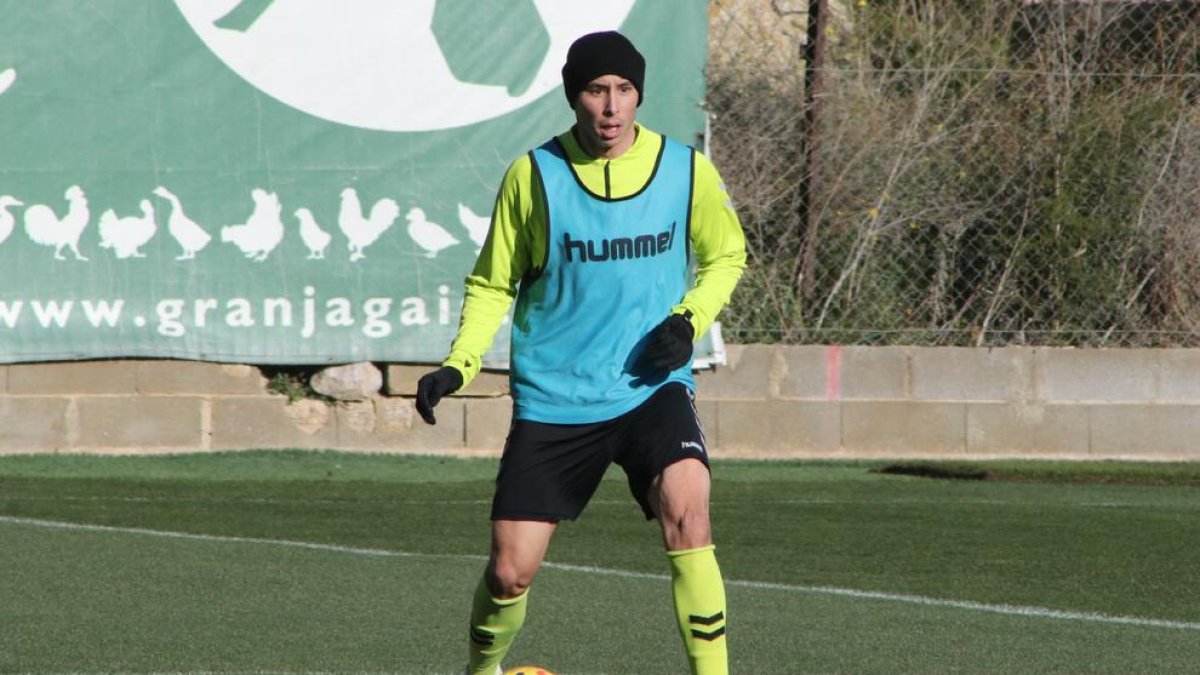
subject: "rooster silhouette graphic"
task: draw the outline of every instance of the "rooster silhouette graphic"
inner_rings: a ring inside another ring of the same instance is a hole
[[[355,261],[365,258],[364,249],[371,245],[392,225],[399,215],[398,203],[389,198],[380,199],[372,206],[369,216],[364,216],[357,191],[353,188],[346,188],[342,191],[338,222],[339,228],[349,240],[350,260]]]
[[[24,221],[26,233],[35,244],[54,247],[55,251],[54,256],[56,260],[66,260],[62,250],[69,247],[76,260],[84,261],[89,260],[78,250],[78,242],[90,219],[90,213],[84,191],[78,186],[72,186],[66,190],[64,196],[68,203],[67,213],[60,219],[50,206],[42,204],[31,205],[25,212]]]

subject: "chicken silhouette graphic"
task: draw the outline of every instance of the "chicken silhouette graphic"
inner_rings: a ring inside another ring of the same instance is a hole
[[[90,219],[90,213],[84,191],[78,186],[71,186],[64,194],[68,207],[67,213],[60,219],[50,206],[38,204],[29,207],[24,213],[24,225],[26,233],[33,242],[40,245],[54,247],[54,259],[65,260],[62,249],[70,248],[76,260],[89,260],[79,252],[78,245],[79,240]]]
[[[459,202],[458,207],[458,213],[459,221],[468,232],[468,236],[476,246],[476,253],[480,250],[486,240],[490,227],[491,220],[490,216],[482,216],[477,214],[469,207]]]
[[[154,207],[148,199],[142,199],[139,204],[142,214],[141,216],[118,217],[113,209],[108,209],[101,214],[97,226],[101,238],[100,247],[112,249],[117,259],[126,259],[132,257],[140,258],[145,256],[140,250],[141,246],[147,243],[157,231]]]
[[[168,231],[180,246],[183,252],[174,259],[179,260],[193,259],[198,252],[202,250],[210,243],[212,236],[202,227],[186,215],[179,198],[165,187],[160,186],[153,190],[154,194],[168,201],[171,207],[171,212],[168,217],[167,226]]]
[[[22,206],[23,202],[9,195],[4,195],[0,197],[0,244],[8,239],[14,229],[15,223],[15,217],[7,210],[12,206]]]
[[[326,250],[332,239],[332,235],[322,229],[309,209],[305,208],[299,208],[294,212],[300,223],[299,231],[302,241],[309,250],[308,259],[324,259]]]
[[[407,231],[409,235],[416,244],[426,252],[425,256],[432,259],[442,250],[460,242],[440,225],[427,220],[425,212],[420,207],[414,207],[407,212],[406,217],[408,222]]]
[[[389,198],[380,199],[373,205],[369,216],[364,216],[357,191],[353,188],[346,188],[342,191],[338,221],[338,226],[349,241],[350,261],[356,261],[365,258],[364,249],[374,243],[395,221],[399,214],[399,208],[396,202]]]
[[[233,243],[249,258],[257,262],[263,262],[279,244],[284,236],[284,225],[281,218],[282,207],[276,194],[257,188],[250,192],[256,206],[245,224],[230,225],[221,228],[221,242]]]

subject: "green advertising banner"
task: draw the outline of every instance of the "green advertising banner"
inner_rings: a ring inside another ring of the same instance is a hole
[[[647,56],[646,97],[639,120],[686,143],[696,144],[702,131],[707,4],[696,0],[615,0],[607,3],[526,0],[0,0],[0,362],[119,357],[164,357],[266,364],[314,364],[358,361],[431,362],[442,359],[457,326],[462,287],[484,235],[501,174],[513,158],[572,124],[559,73],[569,43],[585,32],[620,28]],[[497,340],[488,363],[507,362],[507,329]]]

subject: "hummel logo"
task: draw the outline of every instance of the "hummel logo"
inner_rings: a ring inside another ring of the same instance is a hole
[[[725,635],[727,630],[724,621],[725,617],[723,612],[718,612],[710,616],[689,615],[689,623],[694,625],[711,626],[718,623],[722,624],[710,632],[695,628],[691,628],[691,635],[697,639],[711,642]]]
[[[683,450],[693,449],[697,451],[702,454],[706,454],[706,450],[704,446],[700,443],[692,441],[684,441],[680,443]]]
[[[624,237],[596,240],[573,240],[569,233],[564,233],[564,242],[566,262],[576,262],[572,253],[578,253],[578,262],[601,262],[611,260],[631,259],[658,256],[672,249],[677,222],[672,222],[669,229],[655,235],[647,234],[632,238]]]
[[[710,632],[703,631],[696,629],[691,629],[691,633],[695,638],[711,642],[725,635],[726,633],[726,626],[722,626]]]
[[[483,629],[472,626],[470,629],[470,636],[473,643],[482,646],[490,646],[494,644],[496,636],[492,633]]]

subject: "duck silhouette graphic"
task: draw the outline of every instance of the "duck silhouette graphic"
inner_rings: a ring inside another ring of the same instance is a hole
[[[78,242],[90,219],[90,213],[85,193],[78,185],[67,188],[64,197],[69,205],[67,211],[60,219],[51,207],[43,204],[36,204],[29,207],[24,213],[24,229],[30,240],[37,244],[55,248],[54,258],[58,260],[66,260],[62,250],[69,247],[76,260],[84,261],[89,260],[78,250]]]
[[[461,225],[467,230],[469,238],[475,244],[477,253],[482,247],[486,239],[490,226],[491,216],[482,216],[475,213],[471,208],[464,204],[458,203],[458,217]]]
[[[168,201],[171,208],[167,223],[168,231],[182,249],[182,253],[174,258],[178,260],[188,260],[193,258],[210,243],[212,236],[201,226],[187,216],[180,201],[177,196],[165,187],[160,186],[153,190],[154,194]]]
[[[338,220],[339,228],[349,241],[350,261],[357,261],[365,258],[365,249],[372,244],[388,229],[392,226],[399,214],[399,208],[396,202],[389,198],[382,198],[373,205],[369,215],[364,215],[357,191],[353,188],[345,188],[342,192]]]
[[[408,222],[407,231],[411,239],[421,248],[425,251],[425,258],[435,258],[439,251],[459,243],[460,241],[439,224],[427,220],[424,210],[418,207],[414,207],[408,211],[405,218]]]
[[[118,259],[137,258],[146,257],[139,249],[152,238],[157,230],[157,226],[153,204],[147,199],[142,199],[139,204],[141,216],[118,217],[113,209],[108,209],[103,212],[98,220],[97,227],[101,238],[100,247],[112,250]]]
[[[294,214],[300,222],[299,231],[302,240],[309,251],[308,259],[324,259],[325,251],[332,239],[332,235],[322,229],[309,209],[305,208],[298,208]]]
[[[12,196],[8,195],[0,196],[0,244],[8,239],[14,229],[15,223],[15,216],[9,212],[9,208],[15,206],[22,206],[23,202]]]
[[[284,238],[284,227],[281,217],[282,207],[276,194],[256,187],[251,193],[255,206],[251,215],[245,223],[222,227],[220,232],[222,242],[231,243],[238,247],[246,257],[256,262],[263,262]]]

